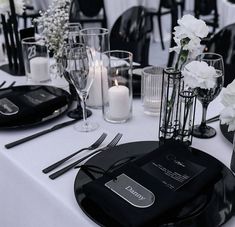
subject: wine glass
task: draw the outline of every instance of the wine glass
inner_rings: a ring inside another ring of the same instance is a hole
[[[92,57],[89,48],[85,47],[85,45],[81,43],[77,43],[77,44],[70,47],[68,55],[67,64],[67,70],[69,73],[69,77],[75,88],[77,93],[79,96],[82,102],[83,118],[83,123],[81,124],[75,125],[75,129],[82,132],[87,132],[92,131],[98,128],[98,124],[96,123],[88,122],[87,120],[86,107],[86,100],[90,89],[94,79],[94,77],[93,73],[89,73],[90,63],[92,63]]]
[[[207,110],[209,103],[215,99],[219,94],[223,86],[224,80],[224,68],[223,59],[221,55],[214,53],[204,53],[197,56],[196,60],[206,62],[209,66],[213,66],[214,67],[216,71],[215,80],[215,84],[213,88],[208,89],[197,87],[196,86],[197,99],[201,102],[203,110],[202,113],[202,120],[200,125],[198,125],[194,126],[193,132],[193,136],[200,138],[210,138],[215,136],[216,134],[216,130],[210,126],[206,125],[206,118]]]
[[[81,101],[79,96],[73,83],[70,78],[68,70],[69,70],[68,66],[68,62],[71,47],[76,47],[77,44],[75,43],[72,43],[65,45],[63,49],[63,62],[62,60],[64,70],[63,73],[64,77],[69,84],[69,89],[70,93],[74,99],[77,103],[76,108],[69,111],[68,110],[67,116],[73,119],[80,119],[83,117],[83,113],[81,105]],[[91,110],[87,109],[86,110],[86,116],[88,117],[92,115],[92,114]]]

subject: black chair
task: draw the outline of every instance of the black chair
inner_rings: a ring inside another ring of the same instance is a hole
[[[185,0],[176,0],[176,3],[179,8],[180,8],[180,12],[181,18],[183,16],[185,8]]]
[[[105,9],[104,5],[103,0],[72,0],[71,3],[70,10],[70,14],[69,18],[70,22],[77,22],[81,23],[82,27],[85,23],[100,23],[103,28],[107,28],[107,21]]]
[[[162,16],[169,15],[171,15],[172,24],[171,26],[171,30],[173,30],[173,27],[176,25],[178,17],[178,6],[176,0],[160,0],[158,10],[150,8],[148,10],[148,14],[151,16],[152,20],[152,29],[153,27],[153,19],[156,15],[158,21],[158,25],[159,29],[160,39],[163,51],[165,49],[163,36],[162,29]]]
[[[129,51],[133,53],[133,61],[137,62],[144,66],[148,65],[150,37],[151,31],[151,18],[147,14],[146,9],[142,6],[138,6],[130,8],[126,11],[117,19],[112,28],[110,36],[110,50],[118,49],[125,50]]]
[[[207,25],[212,27],[212,33],[214,33],[219,26],[219,17],[217,7],[217,0],[195,0],[194,11],[195,17],[198,18],[204,17],[203,19],[206,23]],[[206,19],[205,17],[206,15]]]
[[[217,33],[208,41],[207,40],[205,51],[208,52],[214,52],[219,54],[222,55],[224,62],[225,75],[224,76],[225,81],[224,82],[224,86],[227,86],[235,77],[235,23],[225,27],[222,29]]]
[[[8,64],[0,66],[0,69],[9,73],[16,76],[21,76],[25,75],[24,65],[23,60],[22,50],[18,29],[18,25],[14,2],[13,0],[9,0],[10,6],[10,12],[8,15],[4,14],[1,14],[1,18],[2,26],[5,42],[5,46],[8,59]]]
[[[35,10],[33,6],[29,5],[25,5],[25,6],[24,10],[22,14],[17,14],[17,16],[19,19],[22,18],[24,23],[24,28],[27,28],[28,26],[27,21],[28,23],[28,18],[31,21],[36,18],[40,16],[39,11]]]

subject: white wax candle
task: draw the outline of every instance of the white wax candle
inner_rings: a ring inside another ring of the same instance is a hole
[[[35,82],[44,82],[50,80],[48,69],[48,58],[44,57],[35,57],[30,60],[30,73],[31,79]]]
[[[102,79],[103,81],[104,91],[108,90],[107,71],[106,67],[104,67],[100,62],[99,64],[97,60],[95,64],[95,65],[90,68],[89,73],[93,73],[94,79],[91,87],[89,92],[89,96],[87,101],[87,105],[90,106],[97,107],[101,107],[102,105]]]
[[[119,120],[121,119],[125,119],[128,117],[130,109],[129,93],[129,89],[125,86],[119,85],[118,86],[114,86],[110,88],[109,88],[108,92],[109,106],[109,116],[110,118]]]

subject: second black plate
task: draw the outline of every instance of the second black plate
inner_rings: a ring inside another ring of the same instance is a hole
[[[29,85],[27,86],[19,86],[3,89],[0,90],[0,129],[19,128],[26,127],[42,123],[49,120],[59,116],[67,111],[72,101],[70,94],[62,89],[56,87],[48,86]]]

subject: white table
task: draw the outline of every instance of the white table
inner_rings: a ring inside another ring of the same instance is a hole
[[[73,190],[74,181],[77,171],[73,170],[61,177],[53,181],[41,172],[43,168],[74,151],[82,147],[89,145],[103,132],[108,132],[107,143],[118,132],[124,133],[120,143],[125,143],[144,140],[157,140],[158,136],[158,117],[151,117],[144,114],[143,109],[139,100],[134,100],[133,113],[133,117],[127,124],[111,124],[104,121],[100,110],[93,110],[93,116],[89,119],[100,123],[100,128],[96,131],[88,133],[80,133],[75,131],[72,125],[18,146],[9,150],[4,148],[4,144],[39,131],[60,122],[67,120],[65,116],[45,125],[25,130],[1,131],[0,152],[0,226],[5,227],[79,227],[91,227],[98,226],[84,214],[76,202]],[[229,166],[232,149],[232,145],[221,135],[218,122],[212,124],[216,129],[218,133],[216,137],[207,140],[193,139],[193,146],[199,149],[203,150],[221,160],[225,165]],[[216,115],[220,111],[221,107],[218,100],[210,103],[208,117]],[[17,85],[24,84],[25,78],[10,77],[6,73],[0,72],[1,80],[7,79],[9,83],[13,80],[17,79]],[[224,226],[229,227],[235,226],[235,217]],[[201,119],[201,108],[199,104],[197,110],[197,119]]]

